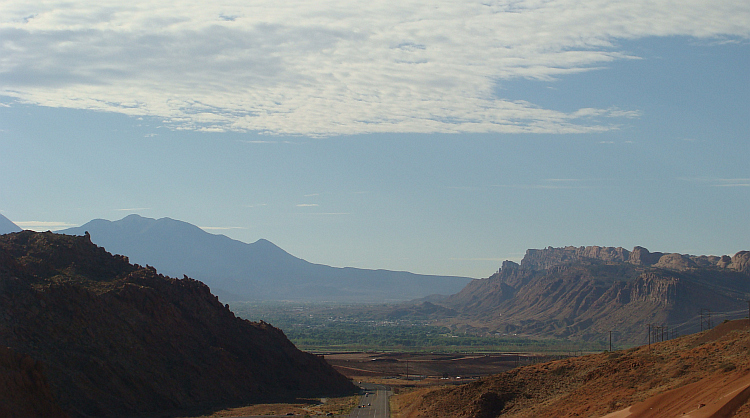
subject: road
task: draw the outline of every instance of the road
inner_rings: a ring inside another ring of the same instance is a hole
[[[361,383],[359,386],[363,388],[365,392],[360,399],[359,405],[351,411],[349,418],[390,418],[389,401],[389,397],[391,393],[386,386],[366,383]]]

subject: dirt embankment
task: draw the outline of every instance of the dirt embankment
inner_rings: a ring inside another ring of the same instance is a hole
[[[677,417],[707,418],[712,417],[750,416],[750,377],[750,323],[746,320],[728,322],[708,331],[677,339],[617,352],[597,354],[523,367],[454,388],[424,389],[397,396],[393,401],[396,418],[473,418],[508,417],[520,418],[543,417],[600,417],[611,414],[608,418]]]

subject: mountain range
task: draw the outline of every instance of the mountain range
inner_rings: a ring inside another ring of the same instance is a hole
[[[448,321],[454,326],[468,331],[524,335],[542,337],[578,338],[586,340],[606,340],[611,330],[619,343],[641,344],[649,341],[649,332],[659,328],[661,333],[686,334],[710,327],[722,320],[747,317],[750,294],[750,251],[741,251],[732,256],[699,256],[671,253],[650,252],[641,246],[629,251],[620,247],[590,246],[537,249],[528,249],[520,264],[506,260],[498,272],[486,279],[474,280],[461,291],[438,303],[458,313]]]
[[[83,235],[88,231],[92,241],[113,253],[125,255],[134,263],[153,266],[166,275],[180,277],[184,274],[204,282],[224,301],[288,300],[303,301],[363,302],[402,301],[424,297],[433,294],[449,295],[459,291],[472,279],[463,277],[423,275],[397,271],[341,268],[312,263],[293,256],[264,238],[249,244],[220,235],[207,233],[195,225],[169,218],[153,219],[133,214],[117,221],[95,219],[79,227],[56,231],[62,234]]]

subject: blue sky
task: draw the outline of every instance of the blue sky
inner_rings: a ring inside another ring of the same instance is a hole
[[[248,243],[264,237],[295,255],[316,263],[478,277],[490,276],[505,259],[519,260],[527,248],[571,245],[644,246],[655,251],[721,255],[749,249],[750,167],[750,5],[743,1],[627,2],[604,1],[406,2],[166,2],[10,1],[0,7],[0,212],[24,228],[46,230],[80,225],[94,218],[117,220],[131,213],[180,219]]]

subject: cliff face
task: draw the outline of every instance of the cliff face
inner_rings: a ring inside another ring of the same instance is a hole
[[[630,252],[620,247],[603,247],[595,246],[579,247],[567,246],[569,247],[557,248],[549,247],[545,249],[528,249],[521,263],[521,266],[533,270],[542,270],[557,265],[580,260],[584,258],[596,259],[606,261],[627,262],[630,256]]]
[[[26,231],[0,237],[0,318],[0,344],[40,362],[58,405],[72,416],[131,416],[234,402],[275,399],[298,395],[324,395],[352,391],[353,385],[320,358],[297,350],[278,329],[264,323],[256,323],[238,318],[212,294],[204,284],[186,277],[180,280],[159,275],[153,268],[131,265],[125,257],[113,256],[91,243],[88,238]]]
[[[545,249],[528,249],[521,263],[522,267],[534,270],[543,270],[556,265],[586,260],[596,260],[608,263],[627,263],[640,266],[651,266],[673,270],[685,270],[703,267],[716,267],[747,272],[750,258],[750,252],[746,251],[737,253],[734,257],[724,256],[698,256],[673,253],[649,252],[646,248],[637,246],[631,252],[621,247],[603,247],[595,246],[577,247],[570,246],[559,248],[549,247]]]
[[[459,312],[461,317],[490,330],[534,335],[599,339],[613,329],[620,333],[620,340],[638,344],[648,339],[648,323],[675,327],[680,333],[692,332],[701,327],[700,314],[703,309],[739,317],[746,314],[746,294],[750,293],[750,252],[739,252],[733,257],[699,256],[653,253],[642,247],[629,251],[619,247],[602,247],[590,246],[528,250],[520,265],[507,260],[496,274],[487,279],[474,281],[459,293],[450,297],[445,304]]]

